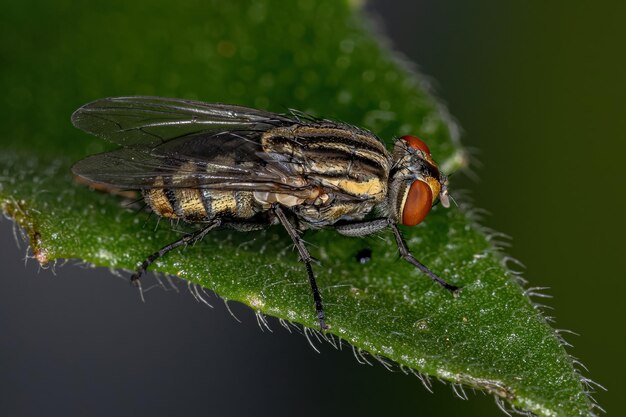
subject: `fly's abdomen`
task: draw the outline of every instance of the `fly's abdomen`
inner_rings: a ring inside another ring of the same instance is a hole
[[[145,201],[158,216],[174,219],[180,219],[190,222],[201,222],[208,221],[217,217],[237,219],[248,219],[255,216],[254,203],[251,191],[223,191],[210,189],[188,188],[165,188],[160,177],[154,182],[156,187],[143,191]]]
[[[225,217],[236,219],[251,219],[256,213],[254,206],[253,192],[249,191],[224,191],[207,189],[200,190],[205,211],[206,211],[208,218]]]

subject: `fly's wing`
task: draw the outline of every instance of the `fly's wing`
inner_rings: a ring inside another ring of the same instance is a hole
[[[104,184],[121,189],[182,188],[200,188],[224,190],[242,190],[279,192],[293,194],[306,193],[310,186],[296,171],[298,165],[286,160],[283,156],[263,152],[260,142],[261,131],[227,131],[205,132],[173,139],[154,147],[148,147],[141,145],[131,145],[112,151],[90,156],[76,163],[72,168],[74,174],[92,183]]]
[[[137,146],[153,147],[173,139],[201,132],[239,130],[266,130],[273,127],[297,123],[293,118],[269,112],[238,106],[179,99],[141,96],[101,98],[83,106],[73,113],[72,122],[77,128],[121,146]]]
[[[89,133],[121,146],[119,150],[91,156],[80,161],[72,167],[73,173],[89,182],[104,184],[123,189],[143,189],[154,188],[160,180],[168,187],[190,187],[229,190],[249,190],[293,192],[302,186],[294,185],[293,166],[282,162],[279,158],[263,153],[260,143],[262,133],[274,127],[297,124],[297,119],[269,112],[237,106],[168,98],[135,96],[106,98],[95,101],[80,108],[72,115],[72,121],[75,126]]]

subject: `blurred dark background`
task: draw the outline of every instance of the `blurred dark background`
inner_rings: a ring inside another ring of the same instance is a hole
[[[524,274],[532,286],[548,286],[557,328],[571,329],[581,336],[565,336],[575,346],[568,351],[589,367],[588,376],[610,389],[595,396],[603,407],[614,414],[619,409],[618,398],[623,389],[624,320],[623,273],[619,259],[624,251],[625,184],[623,171],[626,91],[624,56],[624,15],[599,3],[526,1],[518,2],[444,0],[395,2],[376,0],[365,7],[380,27],[393,41],[394,46],[420,65],[421,71],[433,79],[436,90],[464,130],[463,141],[481,162],[473,167],[480,180],[455,177],[453,187],[470,190],[476,205],[489,211],[484,224],[513,237],[508,253],[527,265]],[[126,281],[103,269],[91,270],[69,265],[41,271],[33,259],[24,266],[25,246],[17,249],[9,220],[0,222],[0,334],[0,414],[8,416],[63,415],[187,415],[350,415],[375,416],[392,411],[394,415],[502,415],[488,395],[470,395],[470,402],[457,399],[446,385],[435,384],[435,395],[427,393],[418,380],[383,368],[358,365],[349,348],[337,352],[330,345],[320,345],[321,355],[314,352],[301,335],[291,335],[271,319],[274,334],[260,331],[249,309],[230,305],[243,324],[234,321],[218,298],[212,297],[213,311],[186,294],[154,290],[143,305]]]

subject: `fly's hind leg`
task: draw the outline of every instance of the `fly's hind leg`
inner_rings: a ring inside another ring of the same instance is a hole
[[[146,258],[130,279],[131,284],[141,289],[140,277],[145,273],[147,269],[152,263],[172,250],[180,246],[192,244],[200,240],[210,231],[221,225],[221,219],[214,219],[204,227],[190,234],[185,235],[180,239],[163,247]]]
[[[315,278],[311,264],[313,260],[305,246],[303,241],[298,232],[288,219],[280,207],[276,205],[273,210],[280,222],[287,231],[299,253],[300,258],[305,265],[315,304],[317,317],[321,330],[329,329],[325,322],[325,315],[319,290]]]

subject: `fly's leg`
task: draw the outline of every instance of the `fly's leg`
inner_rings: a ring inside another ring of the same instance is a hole
[[[396,224],[390,222],[389,226],[392,230],[394,234],[400,255],[405,260],[418,268],[423,273],[443,287],[455,295],[458,293],[459,287],[450,284],[431,271],[430,269],[418,261],[411,253],[407,247],[402,235]]]
[[[300,259],[304,262],[307,272],[316,308],[316,312],[320,327],[323,330],[328,328],[325,322],[325,316],[323,308],[321,296],[317,285],[311,264],[313,260],[305,246],[303,241],[294,227],[289,221],[283,211],[279,206],[274,206],[273,211],[291,238],[300,255]]]
[[[390,221],[385,218],[380,219],[376,219],[365,221],[354,222],[337,226],[335,226],[335,230],[339,233],[346,236],[355,237],[361,237],[376,233],[389,227]]]
[[[159,250],[150,255],[143,261],[141,265],[131,277],[130,280],[131,284],[141,289],[140,276],[145,273],[147,269],[152,263],[172,250],[180,246],[192,244],[200,240],[210,231],[221,225],[221,219],[215,219],[207,225],[205,227],[185,236],[178,240],[165,246]]]
[[[405,260],[415,266],[423,273],[443,287],[454,294],[458,293],[459,287],[450,284],[435,274],[427,267],[418,261],[409,251],[400,231],[395,223],[388,219],[384,218],[380,219],[375,219],[367,221],[350,223],[334,227],[339,233],[348,236],[356,237],[365,236],[382,230],[388,227],[393,231],[400,255]]]

